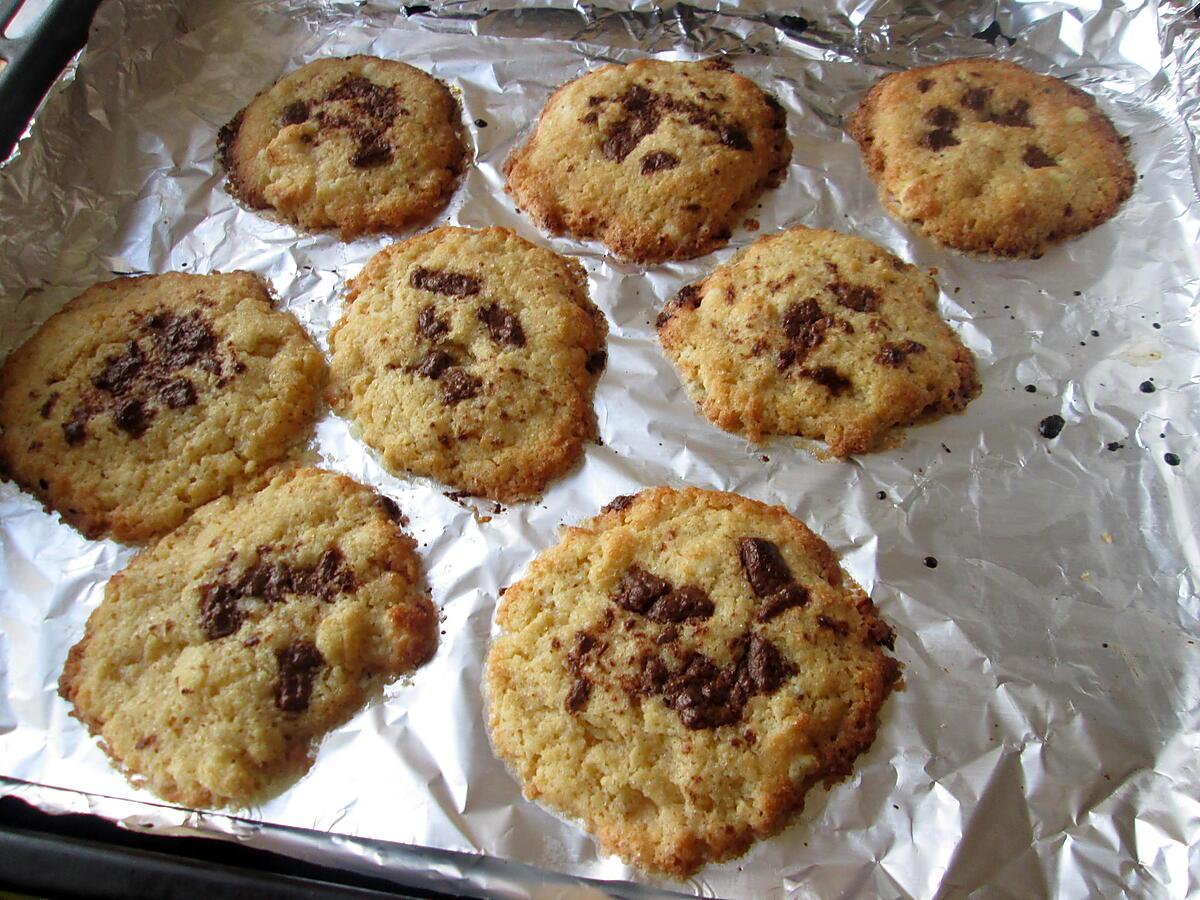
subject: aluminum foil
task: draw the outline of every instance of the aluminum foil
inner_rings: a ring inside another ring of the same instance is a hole
[[[699,7],[639,3],[622,13],[591,6],[452,3],[431,11],[376,2],[107,0],[82,58],[59,82],[0,179],[0,353],[7,353],[78,290],[115,273],[249,269],[262,274],[321,345],[341,310],[346,283],[390,237],[341,243],[331,234],[305,234],[244,209],[223,192],[214,134],[260,88],[310,59],[361,52],[402,59],[434,73],[458,91],[476,162],[440,223],[503,225],[585,263],[593,297],[610,321],[610,361],[595,398],[602,441],[538,503],[503,509],[449,499],[438,483],[390,476],[341,419],[323,416],[312,445],[322,461],[395,497],[409,516],[444,623],[436,659],[326,739],[310,775],[278,799],[236,817],[166,807],[119,776],[54,692],[65,654],[132,549],[84,539],[10,484],[0,486],[0,789],[51,811],[90,811],[136,829],[229,838],[409,884],[499,896],[678,891],[720,896],[1183,895],[1200,891],[1200,631],[1197,425],[1200,421],[1200,207],[1195,137],[1200,126],[1200,25],[1182,4],[908,3],[844,0],[782,16],[758,2]],[[479,683],[499,588],[517,579],[563,524],[586,518],[614,495],[661,483],[725,489],[785,505],[826,539],[896,627],[908,688],[887,701],[877,741],[841,786],[813,792],[796,825],[732,863],[707,867],[688,883],[653,880],[600,853],[584,831],[529,801],[488,748]],[[984,392],[964,414],[912,429],[900,448],[844,462],[822,462],[786,439],[756,448],[711,426],[694,410],[650,325],[666,298],[759,236],[740,228],[728,248],[696,261],[643,268],[611,260],[597,244],[543,237],[503,194],[501,166],[557,85],[609,60],[696,58],[720,52],[785,104],[795,152],[786,182],[750,213],[765,234],[795,224],[851,230],[938,274],[941,310],[978,357]],[[885,217],[841,120],[884,71],[963,55],[1008,57],[1086,88],[1131,142],[1137,189],[1112,221],[1034,261],[986,262],[940,249]],[[1056,440],[1039,436],[1038,421],[1054,413],[1067,421]],[[973,37],[997,19],[990,44]]]

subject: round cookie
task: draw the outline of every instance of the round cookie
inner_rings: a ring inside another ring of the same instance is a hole
[[[583,443],[596,435],[591,394],[605,362],[606,321],[589,299],[583,266],[497,227],[479,231],[446,227],[391,246],[374,256],[351,286],[344,315],[329,335],[332,354],[331,405],[358,426],[365,441],[381,453],[388,468],[429,476],[464,491],[508,503],[533,497],[580,458]]]
[[[0,470],[89,537],[109,535],[123,541],[143,541],[177,526],[193,509],[229,491],[255,482],[307,434],[318,408],[326,368],[322,356],[294,317],[277,310],[262,280],[247,271],[196,276],[178,273],[120,279],[95,285],[71,301],[7,359],[0,373]]]
[[[349,718],[388,681],[421,665],[435,652],[437,616],[425,586],[414,542],[401,531],[396,504],[347,478],[317,469],[296,469],[277,476],[262,492],[237,501],[224,497],[198,511],[187,523],[141,553],[106,585],[104,602],[90,616],[83,639],[69,652],[59,691],[116,764],[134,781],[171,802],[196,807],[249,806],[281,791],[311,767],[316,740]]]
[[[217,138],[221,161],[229,173],[229,191],[253,208],[273,208],[285,219],[308,229],[338,228],[344,240],[366,232],[400,229],[428,219],[445,205],[456,185],[466,156],[457,103],[444,83],[405,63],[360,55],[315,61],[287,75],[257,97],[221,130]]]
[[[532,137],[506,161],[507,190],[545,231],[597,239],[617,255],[642,263],[697,257],[725,244],[739,216],[766,188],[776,186],[785,176],[792,149],[787,137],[785,112],[776,100],[722,61],[684,62],[641,60],[627,65],[607,65],[561,87],[547,102]]]
[[[881,705],[899,677],[899,664],[883,652],[894,640],[869,598],[842,573],[829,547],[786,511],[727,493],[662,487],[614,500],[594,519],[566,530],[562,542],[536,558],[525,577],[505,591],[496,616],[500,630],[487,657],[486,679],[490,732],[495,753],[514,769],[527,795],[583,822],[604,848],[641,867],[681,877],[708,863],[742,854],[754,840],[776,834],[802,807],[806,791],[820,781],[829,785],[849,774],[853,762],[874,740]]]
[[[890,431],[935,414],[961,411],[979,391],[973,356],[937,312],[938,291],[932,278],[867,240],[834,232],[797,227],[759,240],[703,280],[681,290],[657,318],[660,341],[681,374],[688,393],[714,424],[759,443],[768,435],[794,435],[825,440],[836,457],[878,449]]]
[[[1080,235],[1110,218],[1132,191],[1135,174],[1126,157],[1125,144],[1090,96],[1058,79],[1035,74],[1011,62],[987,59],[963,59],[886,76],[870,90],[848,122],[848,132],[858,143],[885,208],[896,218],[915,226],[937,242],[960,250],[1003,257],[1037,257],[1056,241]]]

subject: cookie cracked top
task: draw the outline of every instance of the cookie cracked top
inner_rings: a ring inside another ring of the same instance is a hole
[[[406,63],[361,55],[312,62],[278,80],[236,115],[218,134],[219,157],[229,174],[228,189],[251,208],[272,208],[284,219],[309,229],[338,228],[344,240],[366,232],[399,230],[428,219],[446,204],[463,169],[466,155],[457,102],[443,82]]]
[[[562,542],[537,557],[525,576],[505,591],[497,612],[498,631],[485,664],[490,734],[496,754],[513,768],[527,795],[581,821],[605,848],[643,868],[685,877],[703,864],[742,854],[753,841],[778,833],[801,808],[809,787],[842,779],[875,737],[879,711],[899,675],[899,664],[883,651],[893,645],[893,633],[865,594],[843,574],[830,548],[785,510],[726,493],[660,487],[614,500],[597,517],[565,531]]]
[[[962,59],[885,76],[868,92],[848,122],[848,131],[860,146],[869,173],[878,186],[881,202],[894,217],[913,225],[937,242],[964,251],[1001,257],[1038,257],[1053,243],[1084,233],[1109,219],[1133,190],[1134,172],[1127,158],[1125,143],[1089,95],[1056,78],[1035,74],[1011,62],[986,59]]]
[[[497,227],[479,231],[445,227],[387,248],[374,256],[351,286],[344,315],[329,335],[333,366],[329,400],[337,412],[352,420],[389,468],[432,477],[461,490],[505,502],[531,499],[580,458],[583,443],[596,435],[592,393],[605,364],[606,321],[589,299],[583,266]]]
[[[532,137],[506,161],[507,191],[546,231],[597,239],[619,256],[641,263],[693,258],[725,244],[740,213],[765,189],[783,180],[792,150],[786,131],[786,114],[778,102],[722,61],[684,62],[641,60],[627,65],[607,65],[561,87],[547,102]]]

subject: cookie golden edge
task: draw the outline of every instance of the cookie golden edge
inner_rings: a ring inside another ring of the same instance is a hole
[[[783,506],[773,506],[732,493],[695,488],[656,487],[613,499],[595,517],[564,529],[555,550],[576,540],[631,521],[634,516],[655,515],[680,503],[707,504],[726,509],[747,508],[782,525],[792,539],[815,564],[830,585],[842,590],[847,607],[858,612],[851,634],[875,649],[872,668],[861,675],[868,702],[834,740],[821,746],[821,767],[812,775],[773,794],[757,822],[732,825],[704,834],[689,834],[673,846],[665,846],[647,830],[571,817],[567,819],[590,833],[602,848],[644,871],[683,880],[707,865],[726,862],[745,854],[755,843],[774,837],[793,824],[802,811],[809,790],[822,783],[828,790],[852,774],[855,761],[872,746],[879,731],[882,707],[892,692],[904,690],[903,663],[882,651],[894,647],[894,629],[884,621],[874,603],[862,588],[845,574],[829,546]],[[509,678],[492,642],[485,664],[484,693],[489,739],[494,753],[503,761],[529,801],[539,801],[541,792],[536,784],[524,782],[517,773],[516,758],[520,750],[500,737],[499,716],[492,701],[493,692]],[[505,633],[508,609],[519,600],[525,582],[546,572],[548,549],[536,557],[523,577],[503,591],[496,613],[496,623]]]
[[[396,234],[429,223],[448,205],[460,186],[470,162],[471,152],[462,121],[462,105],[457,95],[440,79],[422,69],[402,61],[360,54],[344,57],[321,58],[349,61],[358,59],[373,60],[412,68],[431,79],[445,93],[450,105],[449,122],[455,135],[458,153],[455,165],[455,175],[441,195],[426,198],[417,203],[399,199],[388,211],[378,215],[360,214],[329,225],[313,225],[304,223],[275,209],[261,194],[250,187],[244,173],[239,141],[246,111],[284,78],[301,70],[304,66],[291,70],[260,91],[225,124],[218,130],[216,138],[217,159],[226,174],[225,191],[255,212],[268,210],[280,220],[302,230],[318,232],[336,231],[341,241],[349,241],[361,236],[382,233]]]
[[[20,464],[14,462],[5,448],[5,441],[0,438],[0,481],[9,481],[38,501],[46,515],[56,515],[89,540],[113,539],[126,544],[141,545],[160,538],[175,528],[199,507],[194,507],[183,516],[162,525],[152,525],[120,508],[107,511],[92,511],[75,509],[56,491],[43,490],[37,479],[24,478]],[[239,497],[255,493],[270,481],[276,468],[299,461],[305,442],[320,411],[322,395],[328,374],[323,358],[299,323],[294,323],[309,345],[320,376],[312,383],[312,390],[307,407],[299,412],[304,423],[274,458],[261,460],[262,469],[227,488],[222,494]],[[7,356],[0,368],[0,385],[12,383],[14,370],[24,365],[26,349],[50,320],[67,316],[91,302],[91,291],[121,288],[162,279],[206,277],[179,272],[118,277],[95,283],[74,297]],[[294,318],[278,309],[277,298],[270,284],[256,273],[244,270],[207,273],[211,275],[240,276],[253,280],[271,311]]]
[[[775,113],[780,119],[777,129],[782,132],[782,148],[774,156],[766,176],[742,197],[723,219],[713,222],[707,234],[698,236],[690,242],[679,240],[650,229],[632,226],[618,218],[577,214],[560,209],[548,192],[540,187],[537,171],[524,175],[524,163],[540,134],[546,110],[559,101],[567,88],[594,73],[624,66],[609,64],[561,85],[547,101],[531,136],[508,156],[502,168],[506,179],[505,190],[545,233],[555,236],[568,236],[582,240],[595,239],[620,258],[643,265],[692,259],[705,255],[726,245],[738,220],[754,205],[765,191],[778,187],[786,178],[788,166],[794,149],[786,130],[786,114],[781,111]],[[703,61],[727,72],[730,76],[758,91],[768,105],[774,98],[753,81],[729,69],[728,65],[717,58]],[[654,60],[638,60],[625,65],[636,68]]]
[[[552,442],[538,440],[538,453],[531,454],[530,464],[516,475],[499,481],[485,478],[461,478],[452,483],[433,474],[407,469],[403,472],[430,478],[473,496],[508,504],[536,501],[551,484],[578,466],[583,457],[585,445],[599,437],[595,405],[595,390],[606,366],[602,366],[595,373],[588,373],[588,382],[580,393],[580,415],[576,417],[576,430],[568,438]],[[589,316],[593,324],[594,346],[586,348],[589,352],[607,351],[608,324],[604,314],[589,297],[587,271],[577,259],[563,255],[529,241],[510,229],[500,226],[477,229],[446,225],[388,246],[371,258],[358,276],[349,283],[345,307],[348,311],[366,285],[378,279],[387,272],[392,256],[417,243],[435,244],[445,237],[461,233],[479,234],[494,233],[517,238],[529,247],[553,254],[564,267],[572,287],[572,301]],[[354,419],[347,399],[331,384],[326,395],[327,403],[342,417],[353,423]],[[341,324],[345,319],[344,315],[330,332],[329,343],[332,349]]]
[[[168,802],[191,808],[246,808],[282,795],[310,770],[315,762],[319,745],[325,737],[359,711],[378,701],[384,686],[395,678],[410,674],[430,660],[436,654],[438,613],[428,595],[422,592],[419,603],[392,606],[390,618],[397,634],[406,638],[406,653],[399,664],[404,671],[384,681],[362,705],[307,744],[296,742],[289,755],[279,760],[260,794],[243,797],[224,797],[202,790],[161,791],[147,781],[134,786],[144,787]],[[77,704],[78,689],[86,656],[94,634],[94,612],[86,624],[84,634],[69,650],[58,684],[58,695],[72,707],[70,715],[83,725],[118,771],[131,783],[142,775],[127,766],[104,739],[104,721],[81,710]],[[210,512],[225,512],[229,501],[238,499],[227,496],[213,501],[200,509],[182,525],[139,553],[130,564],[131,568],[161,545],[186,539],[203,526]],[[346,494],[373,490],[343,475],[296,464],[285,464],[272,471],[268,484],[274,485],[307,478],[333,476]],[[421,578],[413,587],[423,588],[425,583],[415,541],[394,522],[394,537],[378,555],[380,559],[404,557],[404,565]],[[124,579],[124,570],[112,576],[109,583],[115,587]],[[389,515],[381,506],[379,516],[390,521]],[[104,602],[108,602],[110,587],[106,585]]]
[[[761,444],[773,437],[798,437],[824,441],[832,457],[842,459],[886,449],[892,439],[901,435],[906,428],[935,420],[941,416],[964,413],[970,402],[979,396],[982,390],[974,355],[954,333],[957,344],[953,364],[959,376],[959,388],[933,404],[923,406],[917,415],[901,417],[881,427],[862,420],[847,422],[835,433],[778,434],[769,430],[762,418],[745,409],[732,409],[711,399],[693,396],[689,381],[684,383],[690,398],[710,422],[726,432],[742,436],[754,444]],[[672,326],[676,319],[675,312],[688,304],[690,297],[698,296],[715,274],[737,264],[750,249],[785,235],[787,231],[762,237],[698,281],[684,287],[666,304],[656,321],[656,330],[663,349],[681,375],[685,374],[676,358],[675,349],[681,342]],[[788,231],[801,229],[821,235],[852,237],[841,232],[799,226]],[[917,268],[878,246],[878,250],[911,270]],[[936,292],[936,283],[926,275],[928,281]],[[909,395],[916,398],[915,388]]]
[[[1137,178],[1126,151],[1126,141],[1117,132],[1111,121],[1100,109],[1094,97],[1060,79],[1040,74],[1006,60],[963,58],[886,75],[871,87],[846,122],[846,132],[859,146],[865,167],[876,186],[881,203],[893,218],[916,229],[937,244],[976,256],[995,259],[1016,258],[1038,258],[1055,245],[1080,236],[1111,219],[1131,195]],[[915,80],[946,67],[969,65],[988,67],[999,75],[1017,75],[1022,78],[1044,79],[1059,83],[1076,98],[1087,112],[1104,145],[1109,162],[1115,174],[1117,189],[1111,201],[1094,210],[1091,217],[1077,227],[1059,230],[1041,241],[1031,239],[1007,241],[1001,244],[968,228],[934,227],[928,220],[917,222],[903,214],[883,179],[885,162],[881,154],[873,150],[874,136],[873,120],[884,90],[898,81]]]

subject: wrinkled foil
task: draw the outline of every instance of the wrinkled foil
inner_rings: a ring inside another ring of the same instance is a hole
[[[782,15],[764,3],[667,5],[640,2],[621,13],[583,4],[450,3],[433,10],[378,2],[109,0],[100,9],[87,50],[59,81],[0,178],[0,352],[6,354],[76,292],[115,273],[248,269],[263,275],[322,347],[342,308],[346,283],[392,236],[343,243],[248,212],[223,192],[215,132],[264,86],[311,59],[362,52],[402,59],[441,77],[458,92],[475,162],[439,224],[503,225],[585,263],[593,298],[608,317],[610,360],[595,397],[602,441],[537,503],[505,508],[447,498],[442,484],[389,475],[341,419],[325,414],[312,443],[321,461],[394,497],[409,515],[443,624],[437,657],[325,740],[311,773],[278,799],[235,816],[170,808],[120,777],[54,691],[64,657],[132,548],[83,538],[9,483],[0,486],[0,789],[50,811],[93,812],[133,829],[224,838],[411,885],[498,896],[638,895],[668,891],[725,896],[1183,896],[1200,890],[1200,631],[1197,425],[1200,421],[1200,199],[1200,22],[1181,4],[839,1]],[[842,785],[813,792],[793,828],[684,883],[650,878],[603,854],[581,829],[522,797],[516,781],[488,748],[479,683],[498,593],[557,539],[558,526],[588,517],[613,496],[662,483],[723,489],[786,506],[827,540],[895,626],[908,687],[885,704],[878,738]],[[788,439],[755,447],[706,423],[689,401],[650,324],[666,298],[759,236],[741,227],[727,248],[698,260],[643,268],[613,260],[597,244],[541,235],[504,194],[501,167],[557,85],[609,60],[697,58],[719,52],[784,103],[795,151],[786,182],[750,212],[765,235],[795,223],[853,231],[938,274],[941,311],[977,355],[984,392],[963,414],[911,429],[899,448],[843,462],[822,462]],[[983,261],[940,249],[885,216],[842,122],[869,84],[887,71],[964,55],[1009,57],[1089,90],[1131,143],[1137,188],[1112,221],[1034,261]],[[1067,425],[1053,441],[1039,435],[1038,421],[1058,413]],[[973,36],[997,21],[992,45]]]

